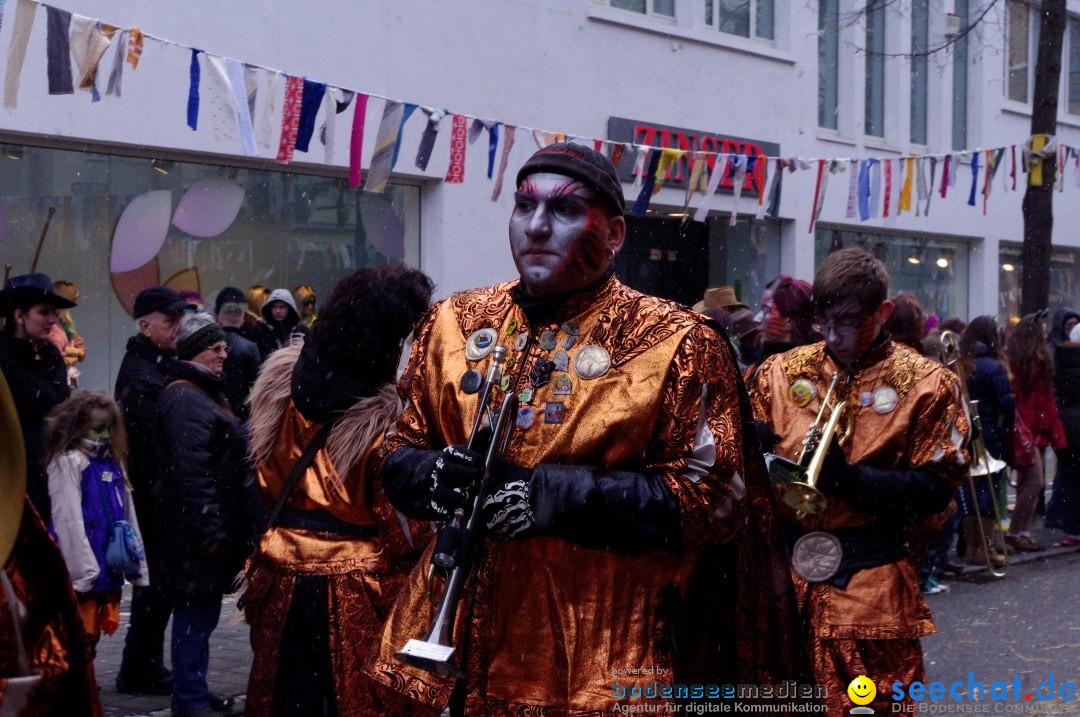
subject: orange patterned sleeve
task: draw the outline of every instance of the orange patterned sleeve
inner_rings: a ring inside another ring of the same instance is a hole
[[[663,405],[653,440],[646,453],[646,473],[660,473],[679,504],[681,540],[685,547],[698,548],[725,542],[733,536],[741,521],[744,495],[742,419],[738,395],[738,383],[741,379],[727,344],[714,329],[698,324],[689,330],[677,350],[664,389]]]
[[[970,432],[970,425],[967,417],[962,409],[958,379],[950,370],[938,369],[923,381],[925,385],[916,387],[918,407],[915,412],[921,419],[911,427],[909,462],[910,467],[934,472],[947,480],[955,487],[968,472],[970,460],[967,444]]]

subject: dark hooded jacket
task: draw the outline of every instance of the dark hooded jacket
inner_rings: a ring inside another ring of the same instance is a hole
[[[1056,347],[1070,340],[1067,334],[1064,330],[1065,323],[1071,318],[1075,318],[1080,320],[1080,313],[1070,308],[1063,307],[1053,312],[1050,328],[1051,328],[1048,342],[1051,355],[1054,355]]]
[[[1065,430],[1067,443],[1071,447],[1080,445],[1080,345],[1067,342],[1059,344],[1055,349],[1054,356],[1055,373],[1054,378],[1054,390],[1060,418]]]
[[[1013,427],[1016,403],[1009,378],[1003,364],[985,344],[980,342],[975,345],[975,361],[968,387],[971,400],[978,402],[978,409],[984,443],[989,453],[995,458],[1006,459],[1009,437]]]
[[[244,490],[247,468],[247,446],[242,423],[229,409],[222,394],[223,381],[191,362],[176,361],[174,375],[158,401],[157,431],[162,475],[154,490],[155,512],[160,534],[170,536],[162,545],[162,580],[166,589],[179,597],[227,593],[249,550],[249,529]]]
[[[52,342],[42,342],[36,349],[30,340],[17,338],[9,334],[0,334],[0,368],[10,389],[22,431],[26,448],[27,490],[32,503],[46,522],[51,514],[51,504],[49,496],[47,475],[43,463],[43,438],[45,416],[56,406],[68,398],[70,391],[62,358]]]
[[[263,322],[257,326],[257,342],[263,361],[276,350],[295,343],[299,339],[308,335],[309,329],[301,320],[291,293],[284,289],[275,289],[268,297],[262,308]],[[274,320],[270,305],[277,301],[285,302],[289,309],[288,317],[281,321]]]
[[[256,343],[245,338],[240,329],[233,327],[223,327],[228,351],[224,364],[224,383],[223,392],[226,400],[236,415],[245,421],[249,414],[247,399],[257,378],[262,361],[260,351]]]

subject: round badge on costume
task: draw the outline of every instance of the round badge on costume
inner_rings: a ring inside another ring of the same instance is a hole
[[[528,338],[528,334],[523,332],[518,335],[515,340],[514,345],[514,350],[520,351],[524,349],[527,343]]]
[[[560,350],[555,353],[553,358],[554,370],[562,372],[566,372],[569,371],[569,356],[566,351],[560,349]]]
[[[526,388],[519,392],[518,398],[520,403],[527,404],[531,402],[533,395],[533,390],[530,388]]]
[[[460,388],[463,393],[472,395],[478,391],[483,381],[483,377],[481,373],[475,369],[471,369],[464,373],[460,381]]]
[[[799,379],[792,384],[789,390],[789,397],[792,402],[800,408],[807,406],[816,395],[816,388],[812,382],[807,379]]]
[[[563,340],[562,345],[564,349],[569,350],[575,345],[576,341],[576,335],[569,335]]]
[[[534,409],[527,407],[523,407],[518,410],[516,421],[517,426],[522,429],[530,429],[535,422],[536,416]]]
[[[874,401],[874,397],[873,393],[869,391],[864,391],[859,396],[859,405],[863,407],[868,407],[872,405]]]
[[[497,339],[497,335],[494,329],[488,328],[476,330],[470,337],[467,342],[465,351],[466,357],[469,361],[476,361],[481,359],[488,355],[496,345]]]
[[[611,368],[611,358],[609,353],[603,348],[597,345],[586,345],[577,352],[573,360],[573,370],[580,377],[587,380],[594,379],[604,375]]]
[[[550,351],[556,346],[556,334],[552,331],[543,331],[539,338],[540,347],[545,351]]]
[[[840,540],[828,532],[814,531],[804,535],[795,542],[792,552],[791,564],[796,573],[810,582],[821,582],[832,578],[840,567],[843,552]]]
[[[898,403],[898,394],[892,387],[886,386],[877,388],[873,393],[873,410],[880,414],[885,414],[894,410]]]

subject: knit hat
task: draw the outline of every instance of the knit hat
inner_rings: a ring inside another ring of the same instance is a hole
[[[625,213],[625,200],[615,165],[606,155],[587,147],[570,143],[557,143],[541,149],[532,155],[522,166],[517,175],[516,183],[519,187],[524,178],[535,173],[553,173],[577,179],[596,192],[618,216]]]
[[[184,336],[178,330],[177,341],[177,357],[182,360],[190,360],[207,348],[221,341],[225,341],[225,334],[220,325],[215,322],[211,322],[196,330],[192,333]]]

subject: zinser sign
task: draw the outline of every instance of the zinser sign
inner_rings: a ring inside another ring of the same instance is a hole
[[[780,156],[780,146],[776,143],[730,136],[706,131],[676,127],[617,117],[609,117],[608,136],[610,140],[620,142],[633,142],[640,145],[686,150],[688,154],[670,167],[665,174],[664,186],[685,188],[690,175],[692,152],[701,151],[723,154],[741,154],[749,156],[765,155],[775,157]],[[617,169],[623,182],[634,182],[636,164],[624,158]],[[718,191],[730,193],[734,190],[731,177],[724,177]],[[710,175],[715,166],[717,156],[713,155],[706,159]],[[755,190],[752,177],[748,174],[743,190]]]

